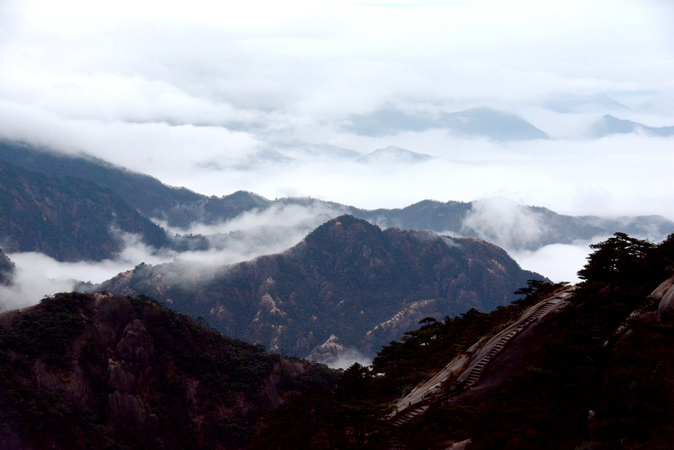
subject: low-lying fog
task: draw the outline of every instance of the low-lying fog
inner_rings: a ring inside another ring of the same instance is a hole
[[[100,283],[143,262],[147,264],[160,264],[178,260],[182,261],[180,278],[195,276],[197,271],[203,273],[225,265],[245,261],[263,255],[281,252],[297,244],[311,231],[329,219],[338,216],[341,212],[325,206],[276,205],[262,212],[252,211],[220,225],[196,225],[188,230],[170,230],[174,232],[200,234],[207,236],[213,247],[209,250],[177,253],[173,251],[157,251],[144,245],[133,235],[125,235],[125,248],[116,259],[97,262],[59,262],[40,253],[13,253],[8,255],[16,264],[15,284],[9,287],[0,287],[0,311],[34,304],[45,295],[72,290],[78,281]],[[589,241],[549,245],[533,250],[524,250],[523,246],[536,240],[546,229],[539,216],[506,199],[495,198],[476,202],[464,222],[476,236],[503,247],[523,268],[539,272],[554,281],[578,282],[576,272],[582,267],[590,250],[589,245],[600,241],[609,236],[599,236]],[[655,241],[665,236],[637,236]],[[196,272],[190,275],[190,268]]]

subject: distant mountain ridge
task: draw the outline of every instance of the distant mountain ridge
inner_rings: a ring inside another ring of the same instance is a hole
[[[479,216],[485,202],[442,202],[425,200],[400,209],[356,210],[352,214],[378,225],[383,228],[394,227],[406,229],[425,230],[467,236],[476,236],[499,245],[532,250],[555,243],[570,244],[579,240],[588,240],[597,236],[608,235],[619,230],[631,235],[649,237],[659,240],[674,231],[674,222],[660,216],[639,216],[611,219],[594,216],[572,216],[562,215],[543,207],[527,206],[511,204],[508,208],[514,208],[517,214],[530,218],[540,229],[531,239],[500,242],[497,234],[511,224],[500,224],[498,215],[494,213],[490,218]],[[521,233],[525,231],[512,230]],[[466,220],[473,218],[477,220]]]
[[[547,134],[522,118],[514,114],[498,111],[485,107],[480,107],[457,112],[441,114],[441,123],[450,130],[458,134],[477,137],[484,136],[501,141],[513,141],[543,139],[550,139]]]
[[[596,136],[601,137],[613,134],[621,134],[636,133],[640,132],[662,137],[667,137],[674,136],[674,126],[656,127],[652,127],[636,122],[617,118],[609,114],[605,114],[594,126],[594,131]]]
[[[512,293],[532,278],[543,279],[540,275],[522,269],[501,248],[473,238],[461,239],[444,238],[431,233],[394,229],[382,230],[366,221],[349,216],[340,216],[317,228],[295,247],[281,254],[264,256],[248,262],[202,271],[178,262],[156,266],[141,265],[97,286],[83,286],[79,288],[92,291],[103,290],[123,295],[148,295],[194,317],[201,316],[226,335],[265,345],[271,350],[306,357],[316,350],[334,336],[343,348],[356,348],[372,353],[393,336],[399,337],[409,323],[382,325],[400,313],[418,321],[427,315],[441,316],[458,314],[473,307],[485,311],[510,303],[515,297]],[[424,308],[419,308],[416,301],[429,300]]]
[[[266,206],[269,201],[254,194],[240,192],[224,197],[210,197],[182,188],[169,187],[155,178],[119,167],[100,159],[86,155],[71,155],[43,150],[19,143],[0,141],[0,159],[10,162],[31,171],[54,176],[69,176],[91,181],[114,192],[147,217],[167,221],[169,226],[188,227],[192,222],[213,223],[232,218],[244,211]]]
[[[0,161],[0,241],[5,252],[40,252],[61,261],[71,261],[113,259],[125,246],[121,233],[138,234],[146,244],[158,248],[169,245],[169,240],[164,230],[129,206],[113,192],[89,181],[68,177],[51,177],[24,170],[5,161]]]
[[[429,129],[444,128],[454,135],[487,138],[497,141],[519,141],[541,139],[550,139],[547,134],[522,118],[512,113],[499,111],[486,107],[473,108],[454,112],[441,112],[437,115],[407,112],[396,108],[388,107],[367,114],[351,116],[349,121],[344,128],[357,134],[368,136],[384,136],[397,134],[406,131],[424,131]]]
[[[184,188],[171,187],[150,176],[139,174],[86,155],[74,156],[41,150],[19,143],[0,141],[0,160],[8,161],[27,170],[52,176],[70,176],[88,180],[114,192],[144,216],[176,228],[186,230],[196,224],[211,225],[229,221],[245,212],[264,211],[272,207],[295,205],[308,207],[321,206],[323,215],[328,210],[333,217],[346,213],[369,221],[383,228],[392,227],[416,230],[427,230],[460,236],[476,236],[501,246],[531,250],[555,243],[569,244],[579,240],[588,240],[598,236],[609,236],[618,230],[639,237],[661,240],[674,230],[674,222],[660,216],[642,216],[610,219],[593,216],[565,216],[545,208],[511,204],[508,209],[527,219],[536,226],[536,233],[527,237],[515,229],[510,230],[510,236],[503,237],[501,232],[518,224],[501,221],[498,212],[489,211],[488,202],[443,202],[425,200],[403,208],[367,210],[331,202],[308,198],[285,198],[270,200],[253,193],[242,191],[220,197],[202,195]],[[209,244],[203,239],[184,239],[171,244],[178,247],[207,249]]]

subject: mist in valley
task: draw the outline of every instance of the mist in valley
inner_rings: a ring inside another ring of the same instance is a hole
[[[224,196],[243,189],[269,198],[305,197],[367,209],[401,208],[423,200],[476,202],[455,235],[475,236],[503,247],[524,267],[558,281],[575,282],[592,244],[606,238],[606,234],[572,242],[539,244],[549,231],[542,216],[523,207],[542,206],[561,214],[612,217],[659,214],[673,221],[674,195],[671,190],[672,138],[666,132],[674,123],[671,106],[674,98],[671,21],[674,9],[664,2],[501,2],[497,1],[437,2],[254,2],[232,8],[201,1],[184,4],[159,2],[82,4],[78,2],[12,1],[0,5],[0,138],[68,154],[87,154],[205,195]],[[321,223],[344,212],[335,207],[276,204],[264,211],[251,211],[223,223],[172,229],[157,221],[175,235],[202,235],[208,250],[175,251],[151,249],[132,236],[125,236],[125,248],[113,261],[61,263],[36,253],[9,254],[18,267],[13,286],[0,289],[0,309],[28,305],[48,294],[71,289],[79,281],[98,283],[141,264],[166,264],[176,260],[205,272],[290,248]],[[629,129],[611,128],[606,115],[630,122]],[[658,241],[665,236],[646,232],[640,237]]]

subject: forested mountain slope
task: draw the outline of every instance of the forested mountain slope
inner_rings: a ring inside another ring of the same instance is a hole
[[[212,325],[227,335],[262,344],[274,351],[322,360],[323,344],[338,343],[341,348],[355,348],[367,353],[375,353],[380,346],[399,336],[408,327],[425,316],[455,315],[471,308],[488,311],[514,300],[513,292],[531,278],[543,279],[540,275],[523,270],[502,249],[474,238],[451,239],[428,232],[417,232],[394,229],[384,230],[351,216],[341,216],[317,228],[295,247],[281,254],[261,257],[249,262],[209,270],[178,262],[156,266],[143,265],[88,290],[105,290],[124,295],[146,294],[194,317],[202,316]]]
[[[355,365],[347,370],[334,391],[320,395],[307,394],[277,412],[255,439],[253,449],[319,448],[313,441],[340,443],[332,448],[444,450],[461,441],[461,448],[471,450],[552,448],[562,450],[630,448],[670,449],[674,433],[674,234],[657,246],[619,233],[598,245],[579,274],[584,281],[564,301],[569,303],[546,315],[538,323],[512,340],[489,362],[476,385],[462,383],[461,373],[438,386],[438,395],[429,396],[420,413],[406,421],[388,421],[394,405],[417,384],[432,377],[455,357],[473,349],[515,321],[526,307],[540,301],[559,287],[534,281],[519,292],[525,297],[513,305],[485,314],[473,310],[453,319],[422,321],[420,329],[406,333],[403,339],[384,347],[369,368]],[[283,430],[291,429],[309,410],[324,412],[313,415],[310,423],[291,435]]]
[[[310,388],[334,386],[337,374],[322,366],[265,353],[258,347],[224,337],[207,326],[164,308],[149,298],[128,298],[105,294],[60,294],[44,299],[35,307],[0,313],[0,448],[25,450],[52,449],[242,449],[270,411],[286,402],[296,394]]]
[[[0,140],[0,160],[8,161],[28,170],[53,176],[70,176],[90,181],[114,192],[127,203],[148,218],[165,220],[170,226],[187,227],[193,223],[216,223],[230,219],[245,211],[268,206],[269,201],[253,194],[242,192],[223,197],[210,197],[182,188],[171,187],[150,176],[130,171],[89,155],[70,155],[39,149],[23,144]]]
[[[0,242],[5,252],[40,252],[61,261],[98,260],[114,258],[118,252],[124,248],[123,233],[138,234],[145,244],[158,248],[169,244],[169,239],[162,229],[130,207],[116,194],[92,182],[70,177],[52,177],[24,170],[5,161],[0,161]]]
[[[15,264],[7,257],[0,248],[0,285],[6,285],[11,284],[14,273],[15,268]]]

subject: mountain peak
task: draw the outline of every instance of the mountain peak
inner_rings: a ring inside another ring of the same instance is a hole
[[[364,163],[383,163],[387,164],[404,163],[413,163],[426,161],[433,158],[430,155],[418,153],[395,146],[390,146],[378,149],[357,159],[357,162]]]
[[[380,228],[362,219],[359,219],[351,215],[342,215],[323,224],[312,232],[305,238],[304,243],[309,247],[320,247],[324,249],[332,249],[337,250],[337,247],[347,246],[355,240],[362,241],[374,239],[381,239],[382,233]]]

